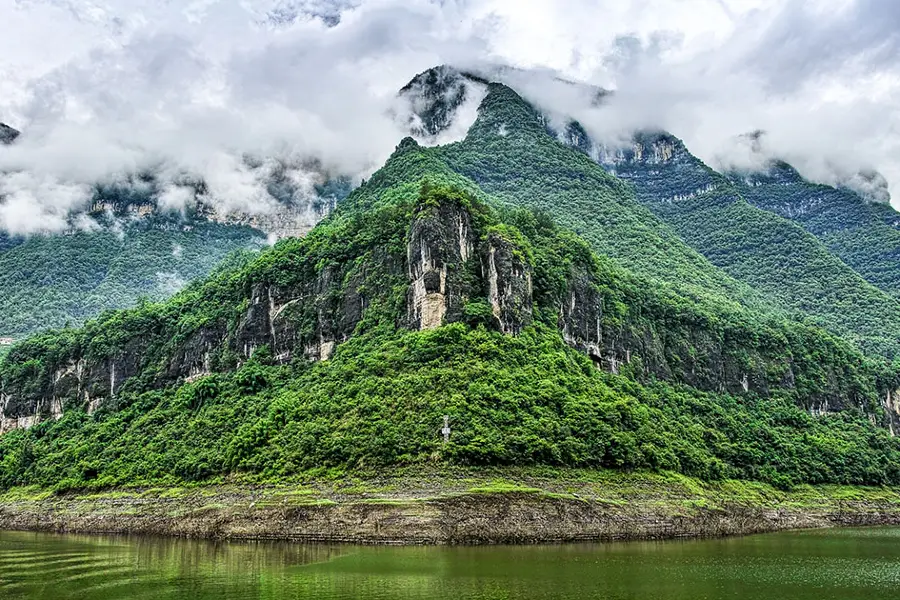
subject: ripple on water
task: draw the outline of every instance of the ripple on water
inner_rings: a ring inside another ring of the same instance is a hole
[[[524,600],[608,600],[653,598],[660,600],[716,599],[753,600],[790,599],[896,600],[900,577],[900,529],[865,529],[785,533],[742,538],[685,542],[479,548],[391,548],[315,546],[295,544],[238,543],[234,544],[166,539],[43,535],[0,532],[0,597],[4,600],[60,599],[103,600],[120,599],[227,600],[314,598],[318,600],[404,600],[442,598],[469,600],[519,599]]]

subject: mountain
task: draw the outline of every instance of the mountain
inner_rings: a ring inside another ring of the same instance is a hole
[[[749,203],[740,190],[727,178],[711,169],[691,154],[680,140],[667,133],[642,133],[637,135],[631,148],[619,151],[597,148],[590,150],[609,171],[632,184],[638,199],[674,229],[682,239],[730,275],[762,292],[778,306],[810,317],[819,324],[853,341],[867,351],[891,357],[900,355],[900,301],[875,287],[818,239],[793,222]],[[765,196],[765,190],[758,189],[757,199]]]
[[[481,165],[461,165],[460,172],[476,180],[488,191],[521,204],[546,210],[594,243],[594,250],[620,260],[623,266],[683,288],[690,281],[700,295],[715,291],[720,296],[762,310],[784,311],[805,318],[853,341],[869,353],[890,357],[900,356],[900,303],[841,260],[830,248],[795,224],[749,203],[732,180],[712,169],[690,153],[680,140],[665,132],[638,132],[627,148],[610,147],[591,139],[587,132],[574,120],[562,130],[552,128],[554,120],[517,101],[503,101],[507,115],[497,117],[487,130],[470,129],[461,149],[472,141],[498,149],[478,159],[492,165],[505,159],[504,174],[516,171],[519,149],[489,138],[504,139],[514,124],[531,123],[530,133],[516,141],[522,147],[533,144],[543,149],[537,160],[553,157],[553,164],[546,162],[536,167],[545,177],[536,188],[517,178],[504,182],[485,181],[477,172]],[[481,78],[444,68],[419,75],[414,81],[419,90],[416,103],[432,137],[450,126],[462,103],[458,99],[485,82]],[[553,146],[549,135],[589,156],[613,176],[602,181],[595,171],[580,193],[565,176],[580,169]],[[616,202],[602,202],[604,186],[621,186],[626,181],[634,192],[615,192]],[[888,255],[884,269],[900,268]],[[631,196],[636,200],[625,209],[622,198]],[[635,204],[648,208],[657,219],[642,211]],[[483,111],[478,123],[484,124],[488,118]],[[658,233],[648,236],[651,227]]]
[[[192,280],[205,276],[229,254],[258,249],[270,240],[304,234],[350,192],[349,180],[322,176],[312,189],[302,189],[287,174],[288,167],[266,165],[265,179],[272,206],[266,213],[223,212],[209,197],[209,191],[203,182],[195,182],[179,188],[192,198],[184,212],[174,212],[160,207],[160,196],[166,191],[151,172],[132,176],[117,184],[96,184],[89,207],[69,216],[69,226],[64,232],[23,235],[0,234],[0,283],[7,291],[0,300],[0,338],[20,338],[40,330],[80,324],[106,310],[132,306],[141,299],[156,301],[170,296]]]
[[[588,158],[560,144],[548,130],[544,117],[510,88],[500,84],[490,84],[487,96],[481,104],[477,120],[469,127],[465,140],[433,149],[458,173],[476,182],[480,187],[506,204],[542,211],[588,240],[596,252],[608,256],[637,273],[664,281],[696,296],[715,297],[716,302],[741,302],[763,306],[764,300],[751,288],[731,278],[686,244],[665,224],[637,201],[632,191],[622,180],[611,175]]]
[[[19,132],[11,127],[1,122],[0,123],[0,144],[9,144],[15,141],[15,139],[19,136]]]
[[[865,357],[854,345],[816,326],[753,307],[758,296],[683,243],[671,228],[635,199],[634,190],[582,153],[557,141],[545,128],[540,115],[508,87],[491,83],[465,141],[431,148],[405,138],[385,165],[303,238],[286,238],[249,261],[192,284],[170,300],[106,314],[81,328],[45,333],[16,345],[0,367],[3,410],[0,443],[0,486],[37,485],[57,490],[179,483],[231,476],[247,481],[425,465],[535,465],[670,470],[707,479],[745,478],[787,486],[800,483],[900,484],[900,441],[891,435],[900,421],[900,376],[886,361]],[[452,432],[445,443],[439,429],[447,414]]]
[[[783,161],[771,161],[765,169],[757,171],[732,172],[727,175],[747,201],[758,207],[791,220],[819,239],[833,253],[854,269],[868,281],[896,299],[900,299],[900,214],[883,201],[873,203],[852,190],[813,183],[806,180],[792,167]],[[882,190],[879,199],[884,200],[883,187],[877,187],[875,191]]]

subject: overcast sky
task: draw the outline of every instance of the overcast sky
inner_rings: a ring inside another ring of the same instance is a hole
[[[550,71],[564,77],[617,90],[617,101],[603,114],[581,111],[599,134],[617,135],[636,127],[662,127],[683,138],[694,153],[711,163],[742,159],[733,142],[735,135],[765,129],[768,151],[794,161],[809,177],[828,182],[841,170],[875,167],[889,179],[896,206],[900,201],[900,2],[892,0],[211,0],[0,0],[0,120],[29,132],[17,149],[0,150],[0,168],[29,171],[0,184],[7,200],[0,209],[0,227],[29,232],[37,223],[64,222],[64,215],[84,202],[86,183],[154,164],[177,174],[194,173],[212,179],[229,207],[266,203],[256,177],[240,164],[241,153],[320,159],[327,170],[364,174],[379,166],[403,134],[386,115],[397,90],[415,74],[435,64],[502,64]],[[571,99],[537,88],[531,100],[579,114]]]

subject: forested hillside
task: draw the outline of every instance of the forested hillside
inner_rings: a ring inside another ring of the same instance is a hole
[[[79,231],[61,235],[38,235],[10,240],[9,247],[0,253],[0,285],[5,291],[0,298],[0,335],[17,338],[45,329],[78,325],[106,310],[133,306],[141,299],[156,301],[169,297],[192,280],[206,276],[218,264],[233,252],[243,249],[257,249],[265,243],[263,234],[249,227],[224,225],[200,220],[190,222],[159,216],[130,223],[120,229],[105,228],[94,231]]]
[[[3,425],[31,425],[0,436],[0,484],[36,484],[61,489],[206,480],[228,474],[271,480],[330,469],[330,473],[413,464],[513,465],[526,464],[673,470],[710,479],[740,477],[788,485],[799,482],[900,483],[900,443],[885,429],[897,416],[882,403],[899,384],[889,365],[866,359],[849,344],[817,328],[746,309],[739,304],[698,301],[666,284],[632,274],[553,221],[548,214],[513,207],[457,173],[464,148],[423,148],[406,139],[386,165],[305,238],[284,240],[246,265],[221,272],[166,301],[107,315],[83,328],[45,334],[15,347],[0,371],[5,404]],[[454,431],[446,444],[439,431],[445,413]]]
[[[39,331],[82,323],[106,310],[133,306],[140,300],[157,301],[169,297],[194,279],[205,277],[213,268],[232,253],[260,249],[271,238],[303,234],[352,189],[349,179],[336,177],[301,193],[283,169],[273,169],[266,186],[278,210],[256,215],[237,212],[222,214],[204,200],[208,190],[203,181],[191,184],[195,202],[179,210],[167,210],[157,205],[163,187],[153,173],[129,174],[116,184],[95,184],[88,205],[70,215],[67,230],[19,235],[0,232],[0,284],[6,292],[0,298],[0,337],[20,338]],[[0,141],[12,143],[19,137],[16,130],[0,128]]]
[[[681,141],[668,134],[638,134],[633,148],[618,153],[594,152],[611,172],[632,184],[638,199],[675,230],[681,238],[730,275],[766,295],[773,304],[802,318],[806,317],[835,333],[846,337],[868,352],[893,357],[900,355],[900,304],[895,297],[874,286],[813,235],[790,221],[747,202],[738,188],[690,154]],[[758,191],[758,198],[766,197],[765,191]]]
[[[850,190],[812,183],[803,179],[795,169],[783,162],[773,162],[766,171],[759,172],[729,173],[729,177],[748,201],[758,207],[794,221],[819,239],[835,254],[871,283],[895,298],[900,298],[900,214],[888,204],[872,204]]]
[[[641,157],[620,161],[615,177],[584,152],[558,141],[541,115],[507,86],[490,84],[477,119],[462,142],[428,148],[404,138],[386,164],[303,238],[288,238],[256,254],[242,254],[168,300],[105,313],[83,326],[42,333],[16,345],[0,367],[0,486],[35,485],[56,490],[234,480],[276,482],[312,474],[338,475],[413,465],[534,465],[674,471],[710,480],[729,478],[755,479],[786,487],[800,483],[900,484],[900,363],[887,359],[897,339],[890,304],[868,305],[866,299],[894,301],[860,278],[800,227],[746,203],[722,176],[650,142],[655,167],[649,172]],[[785,277],[799,303],[770,307],[778,291],[760,275]],[[825,298],[843,303],[831,308],[815,295],[828,276],[849,291]],[[445,443],[440,431],[446,414],[452,432]],[[658,198],[669,185],[670,203]],[[881,330],[865,333],[881,317]]]
[[[748,203],[733,182],[696,159],[677,138],[665,133],[638,133],[627,148],[611,148],[595,142],[576,121],[562,131],[549,130],[550,119],[536,111],[509,88],[494,84],[466,140],[446,147],[445,154],[458,171],[476,180],[484,189],[513,204],[544,209],[590,241],[596,251],[619,260],[625,267],[680,287],[693,286],[697,298],[719,293],[718,302],[737,301],[760,310],[782,311],[820,325],[853,341],[867,352],[894,358],[900,351],[900,302],[865,278],[877,272],[888,278],[898,262],[891,257],[889,237],[898,232],[883,222],[858,230],[857,239],[865,232],[883,242],[867,248],[869,261],[861,274],[840,259],[843,255],[790,221]],[[422,119],[438,127],[447,125],[462,93],[440,94],[442,90],[472,85],[472,76],[439,68],[416,77],[419,86],[432,81],[431,92],[420,92]],[[614,178],[568,153],[557,141],[576,149],[604,167]],[[540,148],[535,152],[523,152],[524,148]]]

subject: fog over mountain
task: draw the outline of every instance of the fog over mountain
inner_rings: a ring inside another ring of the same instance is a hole
[[[24,133],[12,145],[0,147],[1,228],[19,234],[69,227],[67,216],[88,206],[93,184],[121,182],[133,173],[152,172],[160,179],[160,204],[176,211],[197,200],[186,182],[204,180],[209,188],[203,200],[224,211],[271,214],[275,201],[265,183],[275,165],[302,188],[340,174],[359,181],[383,163],[409,127],[408,110],[396,93],[412,76],[436,64],[449,64],[509,82],[546,113],[576,117],[596,140],[625,143],[635,129],[662,128],[680,136],[703,160],[723,168],[744,167],[775,157],[787,160],[810,179],[828,183],[856,182],[885,201],[885,189],[876,175],[857,178],[858,172],[883,174],[894,197],[900,197],[900,61],[900,9],[891,0],[665,0],[532,2],[525,4],[498,0],[224,1],[20,0],[0,6],[0,121]],[[764,154],[748,153],[741,134],[765,130]],[[596,89],[615,91],[597,102]],[[471,105],[464,119],[475,118]]]

